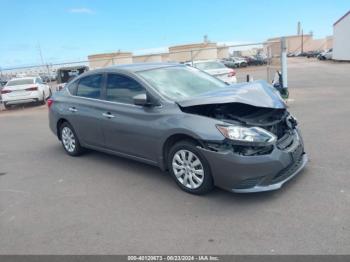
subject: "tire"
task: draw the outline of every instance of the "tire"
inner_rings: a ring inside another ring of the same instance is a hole
[[[63,122],[65,123],[62,123],[59,129],[60,133],[60,139],[63,147],[67,154],[71,156],[77,156],[81,155],[84,151],[84,150],[81,146],[78,138],[73,128],[68,122]]]
[[[11,108],[11,106],[6,103],[4,103],[4,107],[6,110],[10,110]]]
[[[182,190],[189,193],[199,195],[208,193],[213,190],[214,184],[209,165],[205,158],[197,148],[195,143],[189,140],[183,140],[176,143],[170,150],[168,154],[168,168],[170,173],[175,181]]]

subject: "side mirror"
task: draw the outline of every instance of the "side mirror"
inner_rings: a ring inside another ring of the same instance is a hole
[[[133,97],[134,104],[136,105],[145,106],[150,104],[148,100],[147,94],[145,93],[141,93],[143,94],[139,94]]]

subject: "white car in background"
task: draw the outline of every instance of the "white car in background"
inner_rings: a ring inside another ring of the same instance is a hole
[[[1,91],[1,95],[3,104],[4,104],[5,108],[9,108],[11,105],[28,103],[33,102],[39,102],[45,104],[46,99],[48,99],[51,95],[51,90],[49,86],[43,83],[41,77],[24,77],[22,78],[15,78],[8,81]]]
[[[237,83],[236,73],[234,69],[229,68],[225,66],[222,62],[214,60],[202,60],[200,61],[195,61],[187,63],[186,64],[197,68],[217,78],[229,84],[236,83]]]

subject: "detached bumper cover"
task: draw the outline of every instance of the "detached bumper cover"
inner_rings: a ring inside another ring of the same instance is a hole
[[[294,131],[293,144],[284,150],[280,149],[275,145],[271,153],[265,155],[249,156],[238,155],[232,151],[217,152],[201,148],[200,149],[203,154],[209,162],[214,180],[216,186],[233,192],[242,193],[249,193],[276,190],[282,187],[282,185],[298,174],[305,166],[308,160],[307,156],[304,152],[304,147],[302,139],[298,131]]]

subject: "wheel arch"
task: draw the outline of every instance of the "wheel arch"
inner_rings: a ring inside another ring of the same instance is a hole
[[[59,140],[61,140],[60,127],[62,124],[66,122],[69,123],[67,119],[63,118],[61,118],[57,121],[56,128],[57,136]]]
[[[184,140],[189,140],[201,147],[204,147],[204,143],[200,139],[188,134],[182,133],[175,133],[166,138],[162,146],[162,157],[161,166],[160,166],[162,170],[167,170],[168,153],[172,146],[179,141]]]

